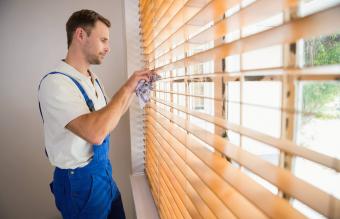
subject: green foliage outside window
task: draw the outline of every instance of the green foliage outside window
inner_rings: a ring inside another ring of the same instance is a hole
[[[303,111],[313,113],[317,118],[324,119],[340,118],[340,82],[312,82],[306,83],[303,87]],[[340,64],[340,34],[335,34],[330,36],[319,38],[311,40],[305,42],[305,60],[306,66],[316,66],[325,65]]]

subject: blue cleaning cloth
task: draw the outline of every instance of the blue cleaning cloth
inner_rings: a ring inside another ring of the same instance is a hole
[[[162,78],[158,75],[152,75],[148,81],[144,80],[140,80],[137,85],[135,92],[139,100],[139,104],[141,108],[145,108],[144,107],[150,100],[150,95],[151,91],[153,88],[153,83],[156,81],[161,79]]]

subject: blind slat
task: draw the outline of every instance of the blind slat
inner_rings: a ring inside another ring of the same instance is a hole
[[[148,179],[150,180],[151,184],[151,193],[155,202],[156,205],[159,209],[159,200],[158,189],[154,187],[156,186],[154,185],[158,185],[159,184],[156,180],[155,178],[156,176],[151,163],[148,163],[147,167]]]
[[[178,194],[179,198],[180,198],[182,203],[184,204],[186,208],[185,210],[188,211],[191,217],[196,219],[197,218],[201,218],[200,214],[198,212],[187,195],[184,190],[186,188],[182,188],[180,184],[178,183],[176,178],[172,172],[168,167],[166,163],[162,160],[161,162],[162,170],[163,168],[164,172],[160,174],[162,174],[166,177],[165,178],[169,184],[169,185],[174,187],[175,191],[176,191],[175,194]]]
[[[200,178],[209,188],[216,196],[220,198],[227,208],[231,209],[232,213],[238,218],[250,218],[252,217],[260,219],[261,218],[267,218],[266,216],[251,204],[247,200],[216,174],[213,172],[201,161],[191,152],[187,151],[184,156],[184,158],[189,165],[189,166]],[[170,147],[171,147],[176,151],[180,150],[186,147],[179,142],[174,139],[174,136],[172,136],[166,132],[162,132],[163,139],[166,135],[166,140]],[[152,128],[154,134],[155,129],[163,129],[163,127],[157,125],[151,117],[151,123],[154,128]]]
[[[309,184],[292,175],[291,173],[284,169],[275,166],[267,162],[248,152],[243,150],[227,141],[227,140],[217,135],[211,133],[195,125],[191,124],[177,116],[174,115],[157,107],[157,112],[164,116],[211,146],[212,146],[221,153],[234,160],[243,166],[247,167],[249,170],[275,185],[283,191],[301,201],[312,208],[327,216],[333,215],[335,208],[330,208],[329,203],[332,203],[332,206],[335,207],[340,200],[338,200],[332,196]],[[228,145],[228,149],[224,146]]]
[[[147,22],[142,22],[142,27],[140,33],[143,40],[146,40],[149,36],[149,34],[153,32],[159,21],[166,11],[167,10],[167,6],[169,6],[172,1],[168,0],[164,0],[159,6],[159,8],[155,9],[154,12],[154,16],[148,16],[148,18],[152,19]],[[145,16],[140,16],[143,17]]]
[[[196,207],[196,208],[200,213],[203,218],[216,218],[214,214],[212,212],[207,206],[207,205],[202,199],[191,185],[190,183],[186,183],[181,186],[185,188],[185,191],[188,195],[190,199]],[[159,147],[161,152],[161,156],[165,159],[163,160],[167,162],[168,166],[171,166],[172,170],[175,169],[179,168],[179,171],[177,171],[176,177],[179,177],[178,172],[181,175],[185,174],[185,166],[179,165],[179,160],[177,156],[176,158],[176,154],[171,154],[175,156],[168,155],[166,152],[165,153],[161,147]],[[157,142],[156,138],[152,138],[154,139],[156,143]],[[173,159],[177,159],[175,161],[171,160]],[[171,156],[171,158],[168,157]]]
[[[161,174],[162,171],[160,165],[157,166],[159,167],[153,167],[156,168],[159,172],[158,176],[159,182],[159,186],[164,190],[162,191],[161,189],[161,193],[163,192],[165,196],[165,201],[169,209],[172,209],[171,212],[174,212],[176,216],[176,218],[183,218],[182,214],[180,213],[177,205],[181,204],[179,203],[174,202],[174,200],[172,196],[172,194],[169,190],[169,189],[165,184],[163,177]],[[151,148],[150,150],[150,155],[153,157],[155,157],[155,155],[153,155],[153,152]],[[170,205],[169,203],[175,203],[174,205]]]
[[[172,218],[175,216],[175,218],[183,218],[183,217],[179,211],[179,210],[176,203],[172,201],[172,203],[170,199],[171,196],[167,190],[167,188],[165,184],[164,183],[162,176],[160,176],[160,185],[163,190],[162,194],[164,198],[164,200],[168,208],[170,214],[169,214],[171,219]]]
[[[222,77],[225,83],[231,81],[240,80],[241,76],[255,76],[277,77],[281,78],[287,76],[292,77],[296,80],[340,80],[339,69],[340,69],[340,65],[335,64],[333,65],[328,65],[315,67],[301,68],[294,68],[290,67],[286,68],[268,68],[247,70],[231,72],[227,72],[203,73],[188,75],[180,76],[164,77],[160,79],[160,82],[164,82],[169,81],[178,82],[186,80],[189,81],[201,80],[212,81],[212,78]]]
[[[185,7],[182,7],[188,2],[193,0],[188,0],[184,1],[180,0],[174,0],[165,16],[163,18],[159,23],[160,24],[158,28],[156,27],[154,31],[153,35],[149,35],[149,37],[144,41],[146,42],[142,45],[145,47],[145,50],[153,49],[152,48],[154,45],[154,41],[159,38],[160,35],[164,36],[164,35],[163,31],[167,32],[167,27],[176,23],[176,22],[180,22],[178,19],[179,16],[176,15],[180,14],[183,15],[183,12],[180,12],[185,10]]]
[[[175,164],[172,161],[172,160],[167,157],[163,154],[164,157],[167,158],[167,162],[164,162],[164,158],[163,160],[162,158],[160,163],[168,177],[170,178],[178,193],[182,200],[185,204],[187,208],[190,212],[194,219],[195,218],[201,218],[195,207],[185,191],[187,183],[186,179],[185,178],[182,174],[177,168]],[[151,141],[157,143],[152,136],[149,132],[150,136],[149,137],[153,140]],[[171,170],[168,167],[169,164],[172,167]],[[151,142],[148,140],[147,138],[147,142]]]
[[[191,151],[203,161],[218,174],[237,189],[241,193],[249,200],[255,205],[257,206],[270,217],[287,218],[305,218],[301,214],[297,212],[285,201],[277,197],[267,190],[250,179],[239,170],[232,167],[226,161],[216,154],[207,151],[204,147],[198,142],[191,137],[186,137],[185,132],[179,130],[179,129],[157,117],[157,123],[158,123],[181,142],[189,147]],[[161,131],[162,135],[166,135],[162,130],[160,126],[157,126],[157,131]]]
[[[270,136],[248,128],[229,122],[221,118],[202,113],[196,111],[190,110],[185,107],[180,106],[175,104],[166,102],[159,99],[152,99],[156,101],[178,110],[206,121],[210,122],[228,130],[230,130],[272,146],[273,146],[280,150],[288,153],[294,155],[299,156],[323,165],[339,172],[340,170],[340,160],[317,152],[304,147],[302,147],[290,141],[282,139],[278,139]],[[151,107],[156,108],[154,104],[150,104]]]
[[[171,26],[172,29],[169,35],[162,37],[165,38],[156,42],[152,45],[151,49],[147,48],[144,53],[150,58],[148,59],[151,63],[150,57],[154,58],[155,54],[160,51],[171,48],[173,42],[180,42],[188,37],[190,33],[200,30],[202,26],[215,19],[222,16],[225,11],[235,6],[241,2],[240,0],[213,0],[211,1],[207,0],[199,4],[200,8],[196,11],[197,13],[190,15],[189,19],[184,19],[181,24],[175,27]],[[182,19],[179,14],[177,19],[180,20]],[[208,4],[203,7],[203,3]],[[192,1],[189,1],[189,5]]]
[[[184,160],[181,161],[181,166],[182,172],[186,174],[186,176],[192,187],[199,195],[201,200],[205,202],[207,206],[216,217],[221,219],[226,218],[236,218],[223,204],[207,186],[203,183],[192,169],[188,168],[186,168],[186,165]],[[173,149],[169,147],[165,148],[163,147],[168,143],[164,144],[166,142],[165,141],[161,136],[157,136],[158,134],[154,132],[153,132],[157,137],[157,140],[163,142],[161,145],[166,152],[171,155],[171,158],[175,156],[179,156]],[[179,161],[180,157],[178,157]]]
[[[155,49],[155,51],[159,50],[162,51],[166,50],[171,49],[172,42],[184,42],[172,50],[174,51],[167,52],[168,55],[175,54],[179,47],[179,54],[182,50],[181,46],[185,46],[185,42],[192,44],[203,44],[208,42],[222,37],[237,30],[256,23],[272,16],[276,15],[281,12],[287,13],[289,9],[291,10],[296,9],[298,1],[286,0],[275,1],[269,0],[259,0],[244,8],[241,8],[240,12],[237,13],[226,19],[221,20],[205,30],[199,33],[185,41],[191,33],[186,29],[184,30],[180,30],[174,34],[168,39],[160,46]],[[206,16],[215,12],[216,5],[215,7],[208,8],[208,12],[198,14],[190,21],[187,23],[195,23],[195,18],[198,19],[202,17],[201,19],[207,19],[214,20],[214,18]],[[161,57],[154,57],[155,52],[148,55],[148,61],[152,63]],[[220,8],[230,8],[230,5],[225,5],[227,6]],[[222,14],[219,11],[218,14]],[[222,0],[221,2],[226,2]],[[226,10],[222,10],[222,12]],[[183,31],[183,33],[179,32]],[[161,55],[164,56],[165,54]]]
[[[145,38],[145,39],[149,37],[149,36],[157,27],[160,21],[165,15],[165,14],[168,10],[173,1],[168,0],[164,0],[162,4],[158,10],[157,10],[155,15],[154,22],[152,24],[148,25],[146,32],[143,34],[141,35],[146,37]]]
[[[299,114],[305,116],[315,116],[319,114],[317,112],[309,111],[304,111],[296,110],[295,108],[291,108],[277,107],[247,102],[236,101],[225,98],[223,100],[222,98],[199,95],[192,94],[188,93],[182,93],[171,91],[154,89],[153,91],[157,93],[172,94],[180,96],[182,96],[201,99],[205,99],[212,100],[216,102],[223,102],[235,104],[240,104],[244,106],[250,106],[259,108],[266,109],[274,110],[287,113],[288,114]],[[179,111],[187,112],[190,114],[191,111],[183,107],[177,105],[173,103],[169,103],[159,98],[152,98],[155,102],[161,103],[168,106],[172,108],[176,108],[182,109]],[[214,119],[217,118],[222,119],[219,117],[213,117],[213,119],[209,117],[209,115],[202,119],[207,121],[207,118],[210,118],[209,122],[216,124],[217,124]],[[203,83],[206,81],[195,81],[198,82]],[[265,80],[255,80],[258,81],[267,81]],[[241,78],[237,78],[236,81],[237,81]],[[195,113],[195,110],[191,112]],[[200,114],[204,115],[204,112]],[[188,81],[192,82],[193,81],[187,80]]]
[[[147,35],[148,43],[153,40],[152,39],[152,38],[158,35],[160,31],[164,28],[178,11],[180,8],[184,3],[179,0],[173,0],[163,16],[157,23],[153,30],[153,36]],[[145,49],[147,45],[145,43],[144,45]],[[152,47],[152,44],[151,45]]]
[[[191,218],[191,217],[183,202],[179,197],[176,191],[173,187],[169,181],[169,180],[165,174],[165,171],[164,168],[163,171],[160,173],[164,181],[164,182],[169,190],[170,194],[172,194],[173,198],[173,203],[175,203],[177,204],[180,211],[184,219],[185,218]],[[163,165],[162,167],[163,168]]]
[[[340,6],[337,6],[300,19],[294,20],[285,24],[244,38],[218,46],[213,48],[179,60],[173,63],[167,64],[154,69],[158,71],[167,71],[197,63],[201,63],[213,60],[224,58],[230,55],[238,54],[258,49],[280,44],[285,44],[294,42],[302,38],[309,38],[314,36],[318,36],[330,34],[339,31],[339,27],[335,25],[325,25],[330,24],[335,20],[340,20],[340,13],[338,13]],[[173,51],[172,56],[181,54],[187,51],[185,46],[179,47],[175,55]],[[171,57],[166,57],[161,59],[167,60]],[[150,67],[155,68],[152,64]]]
[[[332,195],[334,188],[324,189],[319,180],[311,182],[308,174],[301,173],[301,168],[312,168],[312,165],[323,165],[328,172],[323,181],[336,177],[340,170],[340,159],[317,151],[322,146],[324,152],[329,145],[318,145],[318,149],[313,150],[296,142],[302,142],[301,132],[307,124],[301,122],[305,117],[319,119],[317,109],[308,110],[305,100],[306,92],[310,92],[309,85],[331,84],[337,86],[340,79],[338,62],[334,63],[333,51],[340,29],[334,22],[340,19],[340,1],[262,0],[250,1],[236,0],[140,0],[139,5],[141,46],[145,67],[157,71],[163,78],[156,82],[157,88],[152,90],[151,102],[146,107],[144,117],[145,127],[145,169],[152,193],[161,218],[297,218],[314,217],[314,211],[306,211],[310,208],[328,218],[340,218],[340,200]],[[250,122],[248,108],[255,107],[252,116],[256,116],[257,111],[277,113],[277,120],[273,121],[278,129],[274,137],[261,128],[257,130],[246,127]],[[272,89],[273,93],[270,98],[276,98],[275,104],[266,105],[262,99],[253,103],[250,98],[260,98],[265,89]],[[264,153],[261,146],[275,151],[275,162],[254,152]],[[320,62],[319,41],[326,54],[333,57]],[[321,116],[334,116],[336,111],[324,110]],[[220,137],[226,133],[232,141],[239,140],[237,145],[231,144],[227,138]],[[258,87],[260,93],[249,94],[249,88]],[[303,209],[294,202],[296,200],[306,205]],[[232,123],[237,118],[239,124]]]

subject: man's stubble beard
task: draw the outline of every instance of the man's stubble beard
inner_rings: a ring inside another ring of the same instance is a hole
[[[94,65],[98,65],[102,63],[101,58],[100,60],[100,55],[88,55],[87,59],[89,64]]]
[[[83,50],[86,55],[87,62],[91,65],[98,65],[102,63],[102,60],[100,59],[101,53],[96,54],[92,53],[91,52],[90,46],[88,42],[87,44],[84,49],[85,50]]]

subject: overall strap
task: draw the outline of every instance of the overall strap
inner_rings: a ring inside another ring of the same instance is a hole
[[[91,112],[95,111],[94,105],[93,102],[88,96],[84,89],[77,80],[76,80],[72,77],[64,73],[60,72],[50,72],[44,76],[40,82],[38,89],[39,91],[40,89],[41,83],[44,79],[45,78],[49,75],[54,74],[60,74],[65,76],[71,79],[81,92],[88,107]],[[39,103],[39,107],[40,113],[43,121],[44,123],[44,121],[41,108],[40,101]],[[98,84],[100,88],[101,88],[98,81],[97,82]]]
[[[88,96],[84,89],[79,82],[72,77],[64,73],[60,72],[51,72],[47,74],[41,79],[41,80],[39,84],[38,90],[40,90],[40,87],[42,82],[48,75],[55,74],[60,74],[65,76],[71,79],[78,88],[82,94],[86,103],[88,107],[91,112],[95,111],[94,105],[93,102]],[[40,101],[39,102],[39,109],[42,120],[44,123],[44,119],[42,113]],[[102,91],[103,92],[103,91],[97,79],[96,80],[99,86]],[[45,154],[48,158],[48,155],[45,147]],[[104,92],[103,94],[106,102],[106,98],[104,94]]]

